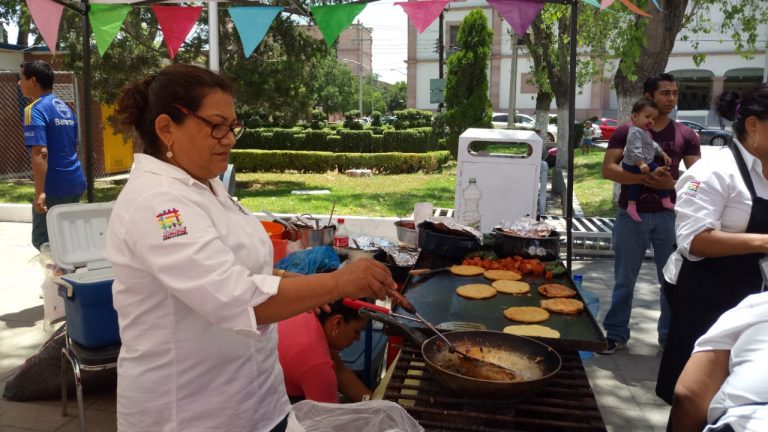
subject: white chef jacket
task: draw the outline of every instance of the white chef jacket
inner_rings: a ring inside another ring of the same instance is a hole
[[[736,431],[748,431],[763,432],[768,430],[768,407],[759,404],[768,402],[768,343],[768,292],[748,296],[734,308],[724,313],[712,327],[695,343],[694,352],[717,350],[730,350],[729,365],[729,375],[710,403],[708,414],[708,422],[718,425],[728,422]]]
[[[136,154],[130,178],[114,205],[107,233],[105,255],[114,268],[113,302],[118,314],[122,346],[118,362],[117,414],[119,431],[269,431],[291,410],[277,353],[277,325],[258,325],[252,308],[277,293],[279,278],[272,275],[272,245],[260,222],[230,198],[218,178],[209,181],[215,193],[180,169],[148,155]]]
[[[672,284],[676,283],[684,257],[692,261],[704,259],[690,253],[690,246],[695,236],[704,231],[711,229],[734,233],[745,233],[749,219],[752,205],[751,197],[743,180],[732,152],[728,147],[722,147],[715,155],[698,161],[680,177],[676,184],[677,199],[675,206],[676,217],[675,226],[677,249],[669,258],[663,270],[665,279]],[[738,140],[734,139],[749,171],[757,195],[768,199],[768,182],[762,174],[762,163],[742,147]]]

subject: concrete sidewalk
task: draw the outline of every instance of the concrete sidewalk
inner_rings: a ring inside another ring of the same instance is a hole
[[[656,322],[658,318],[658,285],[655,279],[655,267],[651,261],[645,261],[638,281],[631,325],[633,337],[627,349],[610,356],[595,356],[584,361],[606,425],[610,431],[664,431],[669,408],[652,393],[660,359],[656,342]],[[15,371],[50,335],[43,330],[43,303],[39,297],[42,274],[39,264],[31,262],[38,252],[30,245],[31,224],[0,222],[0,341],[0,392]],[[0,399],[0,432],[29,431],[78,431],[79,426],[75,401],[70,397],[68,417],[61,417],[58,399],[18,403]],[[584,287],[600,297],[600,322],[610,303],[610,292],[613,281],[613,259],[596,259],[574,262],[574,272],[584,274]],[[86,416],[90,431],[106,432],[115,430],[115,397],[113,393],[86,397]]]

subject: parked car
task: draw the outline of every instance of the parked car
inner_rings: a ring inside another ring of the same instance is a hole
[[[615,131],[619,124],[618,121],[619,120],[607,118],[601,118],[596,121],[592,124],[598,126],[601,132],[601,136],[600,139],[605,140],[609,140]]]
[[[385,125],[393,125],[396,119],[396,117],[394,116],[383,116],[381,119],[382,124]]]
[[[557,114],[553,114],[549,113],[549,123],[556,136],[557,130],[557,118],[558,120]],[[593,124],[592,128],[595,132],[595,135],[593,136],[593,140],[597,140],[601,139],[602,133],[599,127]],[[574,122],[577,124],[582,124],[584,123]],[[581,145],[578,142],[577,145]]]
[[[727,144],[733,137],[733,132],[716,128],[707,128],[695,122],[684,120],[679,120],[679,122],[691,128],[699,135],[701,144],[706,145],[721,146]]]
[[[535,118],[525,114],[521,114],[517,113],[515,117],[515,127],[523,129],[535,130]],[[493,113],[492,120],[492,124],[494,128],[506,128],[508,123],[508,113]],[[547,128],[546,139],[546,143],[554,143],[557,136],[557,125],[549,124]]]

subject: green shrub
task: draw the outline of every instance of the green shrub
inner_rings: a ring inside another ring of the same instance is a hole
[[[371,126],[378,127],[382,126],[381,118],[382,116],[380,112],[378,111],[373,111],[371,115]]]
[[[363,130],[363,124],[357,121],[361,116],[361,112],[358,110],[352,110],[344,113],[344,118],[343,127],[350,130]]]
[[[394,128],[397,130],[403,130],[412,128],[427,127],[431,125],[433,113],[431,111],[414,109],[405,109],[407,110],[395,111],[393,113],[396,117],[394,124]]]
[[[345,153],[343,152],[354,153],[370,153],[371,151],[372,133],[367,130],[358,131],[354,130],[342,130],[338,132],[340,139],[340,146],[338,152]]]
[[[319,130],[324,128],[327,123],[327,116],[322,110],[316,109],[311,111],[311,119],[310,128],[314,130]]]
[[[384,127],[378,126],[372,126],[366,129],[373,133],[371,134],[378,135],[382,135],[385,129]]]
[[[295,131],[291,129],[275,129],[272,134],[272,139],[268,141],[269,143],[267,148],[264,149],[268,150],[288,150],[295,149],[297,144],[296,145]]]
[[[394,174],[437,171],[452,158],[448,152],[433,152],[421,154],[390,153],[384,154],[376,153],[372,154],[288,151],[234,150],[231,154],[231,160],[238,172],[275,172],[294,171],[302,173],[323,173],[336,170],[340,172],[355,168],[364,169],[370,169],[377,174]]]
[[[437,141],[434,142],[434,148],[432,148],[430,143],[431,139],[431,128],[428,127],[424,128],[419,128],[404,130],[384,131],[383,138],[382,151],[387,152],[422,153],[437,149]]]
[[[333,132],[325,130],[309,130],[304,133],[304,139],[303,144],[300,148],[300,150],[311,151],[328,151],[328,136],[333,134]]]
[[[374,153],[382,153],[383,151],[383,144],[384,140],[382,135],[372,135],[371,138],[371,152]]]

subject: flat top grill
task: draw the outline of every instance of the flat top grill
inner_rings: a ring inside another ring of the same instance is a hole
[[[464,399],[451,392],[434,379],[426,366],[420,351],[407,344],[403,348],[387,385],[383,398],[401,404],[427,431],[478,431],[482,432],[503,431],[537,432],[570,431],[605,431],[606,429],[580,358],[577,352],[560,352],[563,362],[562,368],[542,391],[521,400],[490,400]]]

